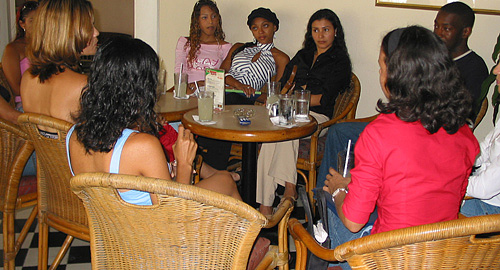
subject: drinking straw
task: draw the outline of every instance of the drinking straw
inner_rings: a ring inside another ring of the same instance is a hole
[[[268,96],[271,90],[271,82],[270,84],[271,74],[269,70],[268,72],[268,82],[267,80],[268,88],[268,92],[267,92],[268,94]]]
[[[200,92],[200,91],[199,87],[196,80],[195,82],[194,82],[196,87],[195,96],[197,96],[197,98]]]
[[[178,86],[180,89],[181,85],[182,75],[183,67],[183,63],[181,63],[180,66],[179,75],[178,82]],[[176,96],[179,96],[179,93],[176,93]]]
[[[346,177],[349,160],[349,158],[350,154],[349,156],[351,145],[351,141],[349,138],[348,143],[347,150],[345,160],[344,168],[343,173],[343,177]]]

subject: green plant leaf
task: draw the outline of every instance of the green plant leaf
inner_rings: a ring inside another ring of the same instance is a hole
[[[497,60],[500,50],[500,33],[499,36],[497,38],[497,42],[495,46],[492,54],[492,58],[495,63],[497,62]]]

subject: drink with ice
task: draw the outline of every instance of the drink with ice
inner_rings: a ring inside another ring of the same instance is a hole
[[[212,121],[213,117],[214,97],[214,93],[209,91],[203,91],[199,93],[198,102],[198,107],[199,121],[205,122],[210,121]]]
[[[289,94],[283,94],[279,96],[279,124],[282,125],[289,125],[293,123],[293,110],[294,112],[293,103],[293,96]]]

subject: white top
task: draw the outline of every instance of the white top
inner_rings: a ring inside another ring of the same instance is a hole
[[[476,158],[475,166],[480,166],[469,178],[469,183],[467,189],[467,195],[477,198],[488,204],[500,207],[500,119],[497,120],[495,128],[490,132],[480,144],[481,154]]]

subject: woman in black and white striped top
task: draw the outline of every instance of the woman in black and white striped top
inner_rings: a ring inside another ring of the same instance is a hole
[[[273,42],[274,34],[279,29],[279,21],[275,13],[269,9],[261,7],[252,11],[248,17],[247,24],[252,32],[256,42],[242,43],[238,43],[234,44],[221,66],[227,73],[225,83],[230,87],[244,92],[240,94],[236,93],[226,93],[226,104],[252,104],[259,97],[254,93],[261,89],[264,84],[268,81],[269,77],[275,76],[276,80],[280,79],[286,65],[290,60],[286,54],[275,47]]]

